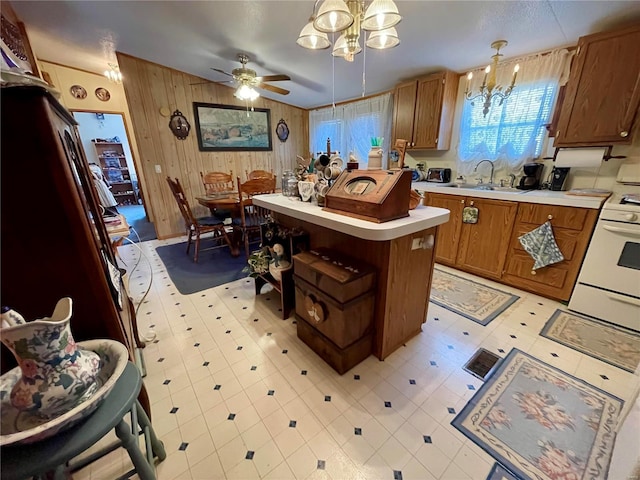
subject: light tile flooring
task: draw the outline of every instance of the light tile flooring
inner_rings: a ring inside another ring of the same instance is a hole
[[[431,303],[423,332],[383,361],[371,356],[341,377],[297,338],[294,317],[281,321],[278,295],[265,293],[256,298],[252,279],[245,279],[187,296],[178,294],[155,251],[155,246],[184,240],[154,241],[121,247],[120,254],[130,269],[144,255],[130,279],[130,294],[139,303],[152,278],[151,289],[138,310],[138,324],[141,336],[156,336],[143,351],[148,375],[144,380],[152,405],[153,426],[166,447],[168,458],[157,466],[158,479],[404,479],[485,479],[495,460],[449,424],[482,384],[461,368],[480,346],[503,356],[514,346],[626,400],[632,395],[633,375],[537,335],[555,310],[564,307],[557,302],[460,272],[456,273],[519,295],[520,299],[486,328]],[[120,449],[74,474],[74,479],[115,479],[132,467],[125,450]],[[206,252],[199,261],[206,263]]]

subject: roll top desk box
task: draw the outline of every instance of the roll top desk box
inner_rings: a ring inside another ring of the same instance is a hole
[[[407,169],[403,170],[344,170],[337,179],[326,194],[324,210],[374,222],[380,223],[408,216],[411,187],[411,172]]]
[[[376,274],[375,268],[363,262],[327,249],[321,248],[294,255],[295,308],[297,321],[297,336],[339,373],[342,374],[369,356],[372,350]]]

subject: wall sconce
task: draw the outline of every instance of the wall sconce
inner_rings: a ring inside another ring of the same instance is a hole
[[[509,43],[505,40],[497,40],[491,44],[491,48],[496,49],[496,53],[492,57],[492,63],[486,67],[483,82],[478,93],[473,94],[470,90],[470,82],[473,77],[473,72],[468,72],[465,93],[465,98],[471,101],[473,106],[476,99],[481,99],[483,102],[483,115],[486,116],[490,109],[492,100],[495,98],[501,99],[498,105],[502,105],[504,100],[509,97],[513,90],[519,69],[519,64],[515,64],[511,84],[502,92],[503,87],[496,84],[496,77],[498,64],[499,60],[503,55],[499,53],[501,48],[505,47]]]

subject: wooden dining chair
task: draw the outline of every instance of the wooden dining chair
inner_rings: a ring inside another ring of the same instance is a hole
[[[195,236],[195,247],[194,262],[198,262],[201,235],[208,233],[213,233],[214,240],[224,240],[227,245],[232,248],[231,242],[227,234],[222,220],[215,217],[204,217],[196,218],[193,213],[186,198],[183,188],[178,178],[172,179],[167,176],[167,181],[178,206],[185,223],[186,232],[188,236],[187,247],[186,253],[189,254],[189,252],[193,237]],[[219,245],[211,248],[216,248],[223,245]]]
[[[200,176],[205,190],[206,195],[212,195],[238,191],[234,185],[233,172],[232,170],[228,173],[217,171],[208,172],[206,173],[200,172]],[[223,220],[232,216],[232,211],[228,209],[223,209],[217,208],[215,209],[211,209],[211,214],[217,218]]]
[[[251,180],[261,178],[275,178],[275,175],[271,169],[271,171],[263,170],[254,170],[250,172],[249,171],[245,171],[247,180]]]
[[[241,184],[239,176],[237,179],[238,185],[238,192],[240,203],[240,217],[233,220],[233,227],[237,232],[241,233],[245,246],[246,257],[249,258],[249,251],[250,235],[260,234],[260,225],[267,222],[270,217],[271,211],[253,204],[252,196],[260,194],[275,193],[276,185],[276,179],[273,175],[271,178],[259,178],[251,179]]]

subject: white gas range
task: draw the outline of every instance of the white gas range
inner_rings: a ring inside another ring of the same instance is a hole
[[[621,187],[621,193],[614,193],[603,206],[590,243],[574,290],[569,305],[570,310],[604,320],[611,323],[635,330],[640,332],[640,186]]]

